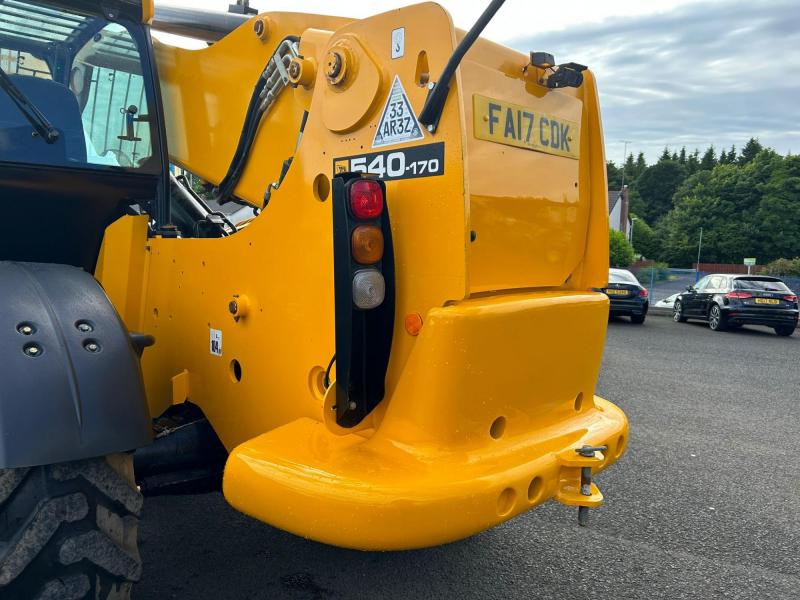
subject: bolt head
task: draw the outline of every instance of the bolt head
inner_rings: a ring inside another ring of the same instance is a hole
[[[293,78],[297,78],[300,74],[300,64],[296,61],[292,61],[289,66],[288,70],[289,76]]]
[[[91,353],[95,353],[99,351],[100,349],[99,345],[95,342],[89,342],[84,346],[87,351]]]
[[[433,126],[432,124],[427,126],[427,130],[431,133],[433,133],[435,130],[434,124]]]
[[[23,353],[30,357],[37,357],[41,355],[42,351],[41,347],[36,344],[28,344],[23,349]]]
[[[331,51],[328,55],[326,62],[326,75],[330,78],[334,78],[340,73],[342,64],[342,59],[341,55],[337,52]]]
[[[228,309],[231,315],[236,315],[238,311],[238,302],[235,300],[231,300],[228,305]]]
[[[87,333],[93,331],[92,327],[89,323],[83,322],[80,323],[78,323],[77,328],[80,332],[85,333]]]
[[[17,330],[20,334],[27,335],[32,335],[35,331],[33,327],[29,324],[25,323],[26,324],[20,324],[17,329]]]
[[[427,85],[428,89],[431,90],[435,87],[435,83],[433,82],[429,82]]]

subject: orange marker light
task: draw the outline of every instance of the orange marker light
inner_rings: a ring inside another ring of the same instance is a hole
[[[352,235],[352,242],[351,246],[353,259],[360,264],[372,264],[378,262],[383,257],[384,247],[384,240],[382,232],[377,226],[367,225],[361,225],[354,229]]]
[[[419,333],[423,325],[423,321],[421,316],[417,313],[411,313],[405,316],[405,328],[408,333],[413,336],[417,336]]]

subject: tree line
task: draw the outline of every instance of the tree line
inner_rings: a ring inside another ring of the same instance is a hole
[[[685,147],[676,152],[666,148],[656,163],[648,165],[642,152],[635,159],[631,152],[623,166],[607,161],[609,189],[621,189],[623,183],[629,187],[630,213],[636,220],[633,227],[633,246],[637,255],[678,267],[691,267],[696,260],[701,227],[703,232],[701,262],[714,263],[741,263],[744,257],[756,257],[759,264],[800,256],[800,156],[782,156],[751,138],[739,152],[735,146],[718,153],[712,144],[702,154],[696,149],[689,154]]]

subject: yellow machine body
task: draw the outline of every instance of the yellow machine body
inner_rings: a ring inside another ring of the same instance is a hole
[[[203,51],[156,45],[172,162],[214,184],[223,179],[235,149],[252,86],[280,41],[289,35],[299,36],[305,83],[285,90],[264,120],[236,195],[259,207],[268,184],[278,179],[284,159],[295,156],[289,172],[267,207],[234,235],[217,239],[147,238],[147,217],[124,217],[107,230],[96,273],[130,329],[152,333],[157,341],[141,361],[152,414],[188,399],[201,407],[230,453],[222,486],[227,500],[241,511],[286,530],[331,544],[362,549],[403,549],[445,543],[482,531],[551,498],[572,506],[598,506],[603,497],[592,483],[590,496],[579,493],[581,468],[601,471],[625,452],[628,424],[620,408],[594,395],[606,330],[608,307],[606,296],[591,290],[607,283],[608,251],[605,162],[596,86],[589,70],[581,87],[552,90],[541,83],[547,72],[529,65],[525,55],[481,39],[469,51],[456,74],[437,130],[398,148],[444,142],[443,175],[386,181],[396,268],[395,324],[384,400],[358,428],[337,427],[330,410],[336,384],[325,387],[325,368],[335,351],[331,177],[353,157],[372,153],[376,129],[396,77],[418,115],[429,89],[463,35],[440,6],[428,2],[360,20],[287,13],[260,14],[267,32],[257,36],[249,22]],[[325,74],[330,49],[339,48],[348,61],[344,81],[333,85]],[[404,28],[404,54],[392,59],[392,34]],[[587,459],[574,450],[584,445],[609,447]],[[406,315],[421,315],[419,335],[405,327]],[[208,351],[212,335],[219,335],[218,354]],[[298,133],[305,111],[309,116],[298,145]],[[229,312],[230,301],[237,299],[240,315]]]

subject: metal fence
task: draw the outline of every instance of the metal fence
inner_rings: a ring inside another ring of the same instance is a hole
[[[671,308],[674,296],[685,290],[689,286],[710,273],[693,269],[679,269],[654,266],[643,266],[630,268],[641,284],[648,289],[651,306]],[[800,294],[800,277],[779,277],[786,283],[786,285],[797,294]]]

